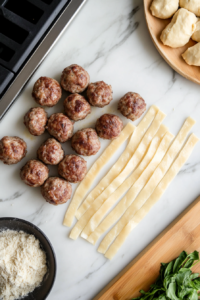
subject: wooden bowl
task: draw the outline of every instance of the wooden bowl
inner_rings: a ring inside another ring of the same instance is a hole
[[[171,48],[162,44],[160,40],[160,36],[162,31],[171,20],[172,19],[162,20],[164,19],[159,19],[151,15],[150,7],[152,0],[144,0],[144,8],[147,25],[149,32],[154,44],[156,47],[158,51],[168,64],[177,72],[184,77],[198,84],[200,84],[200,68],[196,66],[191,66],[186,63],[183,59],[181,55],[183,53],[190,47],[196,44],[193,40],[189,39],[191,40],[184,46],[179,48]]]

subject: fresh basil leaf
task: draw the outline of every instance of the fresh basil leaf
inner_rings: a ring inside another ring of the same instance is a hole
[[[176,277],[172,275],[167,275],[169,276],[166,276],[163,282],[163,285],[166,290],[168,289],[170,283],[174,283],[176,281]]]
[[[179,269],[180,268],[187,257],[187,255],[186,251],[183,251],[175,261],[173,268],[173,273],[177,273]]]
[[[187,286],[191,280],[190,278],[191,272],[191,270],[187,270],[186,272],[182,272],[177,274],[176,277],[176,282],[178,286]]]
[[[145,292],[144,290],[140,290],[140,293],[143,294],[148,294],[150,292]]]
[[[167,295],[163,294],[161,295],[156,299],[159,300],[167,300],[166,296]]]
[[[199,277],[199,273],[192,273],[190,276],[191,281],[192,280]]]
[[[189,258],[195,260],[199,260],[199,252],[198,251],[194,251],[194,252],[189,254],[188,257]]]
[[[177,298],[176,293],[176,284],[177,283],[173,282],[171,283],[170,283],[168,288],[166,292],[166,295],[169,299],[174,300],[179,300],[179,298]]]
[[[191,268],[191,267],[193,264],[194,260],[192,259],[188,259],[184,265],[184,268]]]
[[[192,274],[192,271],[190,269],[186,268],[181,268],[178,273],[184,273],[188,271],[189,270],[190,270]]]
[[[191,288],[186,288],[184,289],[183,289],[179,295],[180,298],[181,296],[181,299],[196,300],[198,300],[198,295],[197,291]]]
[[[195,289],[198,291],[200,291],[200,278],[199,277],[197,278],[191,282],[195,285]]]
[[[171,261],[167,266],[165,270],[164,275],[165,277],[171,274],[173,270],[174,261]]]
[[[198,300],[198,295],[197,291],[193,289],[188,295],[189,296],[188,299],[191,300]]]

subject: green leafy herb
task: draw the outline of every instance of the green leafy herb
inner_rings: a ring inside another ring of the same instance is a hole
[[[195,251],[189,254],[184,250],[179,256],[179,257],[168,263],[161,263],[160,274],[155,283],[151,285],[150,290],[146,292],[144,290],[140,290],[141,296],[131,299],[134,300],[198,300],[198,291],[200,291],[200,278],[198,273],[192,273],[191,268],[195,265],[200,262],[199,253]]]

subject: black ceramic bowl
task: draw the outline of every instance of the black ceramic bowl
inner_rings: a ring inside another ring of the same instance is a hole
[[[56,272],[56,259],[54,251],[52,246],[50,242],[43,232],[36,226],[29,222],[21,219],[13,218],[0,218],[0,231],[6,230],[7,229],[19,231],[21,230],[29,234],[33,235],[40,241],[40,245],[42,249],[46,252],[47,262],[48,271],[43,280],[40,286],[37,288],[31,293],[25,297],[23,297],[23,300],[42,300],[46,299],[52,288],[55,280]]]

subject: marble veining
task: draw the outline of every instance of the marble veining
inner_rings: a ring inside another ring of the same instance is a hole
[[[111,0],[88,0],[83,8],[30,80],[0,124],[0,138],[5,135],[16,135],[24,138],[27,143],[28,149],[27,157],[17,165],[9,166],[0,163],[0,217],[11,217],[22,218],[34,223],[42,229],[53,244],[57,256],[58,270],[56,281],[48,300],[90,300],[111,280],[169,224],[200,194],[199,176],[200,166],[200,142],[196,147],[188,161],[171,184],[163,196],[131,234],[112,261],[107,260],[103,255],[97,252],[99,241],[93,246],[81,238],[75,241],[68,238],[71,229],[61,225],[68,204],[55,207],[45,202],[41,195],[39,188],[31,188],[23,184],[20,179],[19,171],[28,159],[36,158],[36,152],[42,142],[50,136],[46,133],[39,137],[30,136],[23,124],[23,115],[32,107],[37,106],[30,95],[34,82],[41,76],[48,76],[60,80],[61,73],[64,68],[73,63],[79,64],[86,68],[90,75],[92,82],[103,80],[107,83],[112,85],[114,93],[114,99],[110,105],[103,108],[92,108],[92,113],[83,121],[75,123],[75,131],[83,127],[94,126],[96,118],[100,115],[107,112],[120,115],[117,109],[118,100],[128,91],[138,92],[146,100],[148,109],[154,103],[167,114],[164,123],[173,134],[177,134],[184,121],[189,115],[197,121],[192,131],[200,138],[200,98],[199,93],[200,87],[182,77],[169,67],[156,50],[149,35],[144,16],[143,1],[139,0],[125,0],[121,1]],[[63,96],[55,108],[47,109],[48,113],[63,112],[63,101],[68,93],[63,92]],[[62,145],[66,153],[73,153],[69,142]],[[95,161],[96,157],[87,157],[88,167]],[[50,174],[54,176],[58,175],[56,167],[51,167]],[[102,152],[108,143],[102,140]],[[125,125],[129,121],[121,116]],[[74,191],[76,185],[72,185]]]
[[[24,194],[24,192],[20,192],[18,191],[16,192],[12,195],[6,198],[2,199],[0,197],[0,202],[11,201],[9,200],[14,200],[20,197]]]

